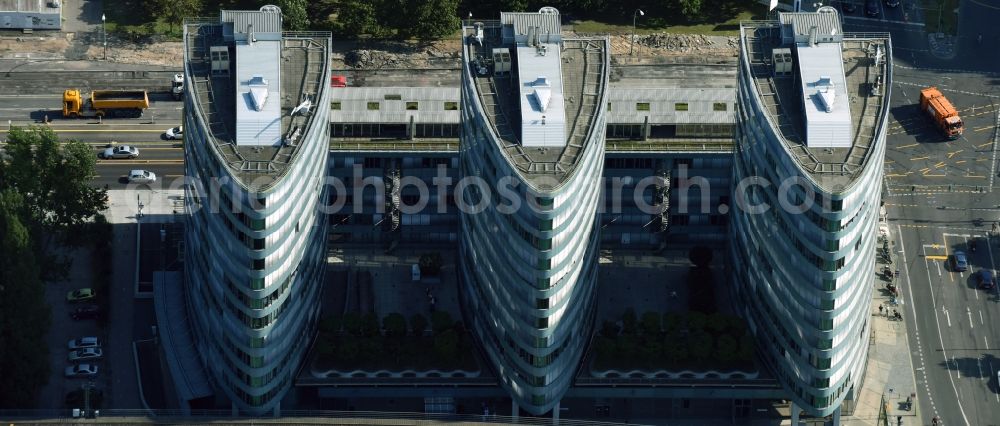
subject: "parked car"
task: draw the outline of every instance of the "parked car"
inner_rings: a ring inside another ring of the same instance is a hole
[[[990,269],[980,269],[978,276],[978,283],[980,288],[987,289],[992,289],[995,285],[994,272]]]
[[[154,183],[157,178],[155,173],[145,170],[131,170],[128,177],[129,182],[133,183],[142,184],[147,184]]]
[[[68,356],[68,361],[79,361],[102,358],[103,352],[100,347],[91,347],[89,348],[78,349],[70,352]]]
[[[96,348],[102,346],[101,341],[96,337],[81,337],[81,338],[68,341],[68,349],[73,350],[85,348]]]
[[[103,159],[123,159],[121,158],[133,159],[139,157],[139,150],[135,147],[127,145],[120,145],[107,148],[99,154],[99,157]]]
[[[885,0],[885,2],[886,6],[891,7],[898,7],[900,4],[900,0]]]
[[[95,291],[91,288],[82,288],[84,289],[79,289],[68,292],[66,298],[67,302],[78,302],[83,301],[92,300],[96,295]]]
[[[864,10],[866,15],[870,17],[878,17],[880,13],[880,7],[879,0],[866,0]]]
[[[842,12],[845,14],[853,14],[856,10],[856,4],[850,1],[844,0],[840,2]]]
[[[171,128],[165,131],[166,139],[171,140],[179,139],[183,137],[183,125]]]
[[[966,271],[968,268],[968,263],[966,255],[963,251],[954,251],[952,258],[952,267],[953,271],[962,272]]]
[[[76,320],[89,319],[96,319],[100,317],[101,311],[99,306],[93,305],[88,305],[76,309],[70,314],[72,319]]]
[[[88,377],[96,375],[98,371],[98,367],[96,365],[88,364],[80,364],[66,367],[65,372],[66,377]]]

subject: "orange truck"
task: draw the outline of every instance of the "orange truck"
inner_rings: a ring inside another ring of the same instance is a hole
[[[84,97],[79,90],[72,89],[64,91],[62,113],[64,117],[131,117],[136,118],[140,117],[145,109],[149,108],[148,93],[143,90],[94,90],[89,98]]]
[[[954,107],[940,91],[935,87],[928,87],[921,90],[920,103],[921,109],[925,111],[934,120],[935,124],[945,135],[950,141],[958,138],[963,134],[964,128],[964,124],[957,111]]]

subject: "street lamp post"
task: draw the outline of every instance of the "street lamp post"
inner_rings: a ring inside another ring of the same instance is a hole
[[[103,13],[101,18],[102,22],[103,45],[104,53],[104,59],[106,62],[107,58],[107,45],[106,22],[106,17]]]
[[[636,9],[633,14],[633,24],[629,55],[631,57],[633,53],[635,33],[636,24],[636,20],[638,16],[644,16],[644,12],[640,9]]]

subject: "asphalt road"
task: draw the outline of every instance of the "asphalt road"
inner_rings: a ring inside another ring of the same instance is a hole
[[[0,97],[0,125],[5,119],[13,126],[40,125],[44,119],[44,115],[48,114],[51,121],[50,126],[61,138],[78,140],[93,145],[95,156],[111,142],[139,147],[140,156],[133,160],[98,160],[95,185],[113,187],[126,184],[124,177],[133,169],[153,170],[161,179],[168,179],[164,186],[169,185],[169,180],[183,176],[183,150],[180,141],[166,140],[164,134],[165,129],[181,124],[182,104],[165,96],[151,96],[151,106],[141,119],[111,119],[99,121],[92,119],[63,119],[58,111],[53,110],[61,104],[61,97],[57,95],[24,95],[16,96],[6,95]],[[0,128],[0,136],[6,136],[7,126]]]
[[[851,18],[845,20],[845,31],[890,31],[894,50],[894,73],[885,165],[885,196],[896,255],[903,305],[899,307],[907,324],[908,338],[918,392],[920,424],[929,424],[932,417],[939,416],[945,425],[1000,425],[1000,385],[996,376],[1000,366],[1000,299],[995,288],[989,291],[977,288],[980,269],[997,269],[1000,258],[1000,240],[990,236],[992,224],[1000,219],[1000,192],[992,192],[997,184],[995,135],[1000,101],[997,73],[1000,69],[1000,56],[994,53],[1000,39],[1000,29],[994,24],[1000,16],[1000,8],[982,0],[963,0],[959,14],[960,29],[953,58],[940,58],[932,54],[923,28],[905,22]],[[966,129],[962,138],[948,142],[917,107],[920,87],[935,85],[949,98],[965,121]],[[948,258],[958,249],[968,254],[971,270],[959,273],[948,268]],[[985,33],[982,44],[972,34]],[[971,241],[976,241],[977,252],[970,251]]]

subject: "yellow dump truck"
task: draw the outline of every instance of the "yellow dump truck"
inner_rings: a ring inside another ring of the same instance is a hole
[[[143,111],[149,107],[148,93],[143,90],[94,90],[89,98],[84,98],[79,90],[74,89],[64,91],[62,113],[64,117],[130,117],[137,118],[142,116]]]

